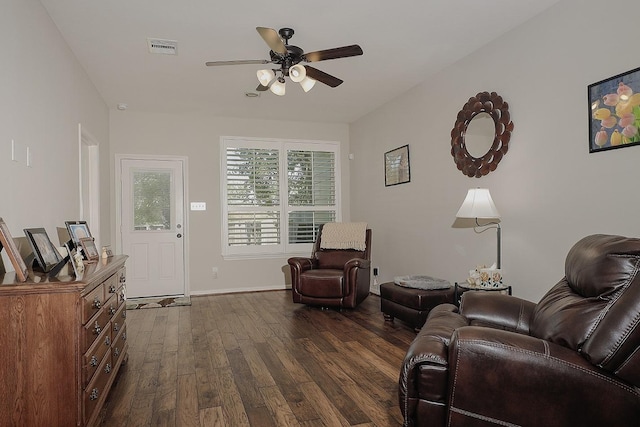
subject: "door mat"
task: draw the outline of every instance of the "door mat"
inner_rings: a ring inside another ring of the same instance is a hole
[[[186,296],[180,297],[163,297],[141,298],[135,298],[127,299],[126,304],[126,310],[148,308],[159,308],[163,307],[186,306],[190,306],[191,302],[190,297]]]

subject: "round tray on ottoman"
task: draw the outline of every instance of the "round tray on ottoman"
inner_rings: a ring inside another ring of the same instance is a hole
[[[381,311],[383,312],[385,320],[390,321],[397,318],[407,323],[417,331],[424,325],[428,314],[433,307],[445,303],[454,303],[455,299],[455,288],[452,286],[442,289],[418,289],[399,285],[393,282],[382,283],[380,287],[381,305]]]

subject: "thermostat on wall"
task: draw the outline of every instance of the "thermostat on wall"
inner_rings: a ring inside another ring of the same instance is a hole
[[[190,206],[190,210],[193,211],[205,211],[206,209],[206,202],[191,202]]]

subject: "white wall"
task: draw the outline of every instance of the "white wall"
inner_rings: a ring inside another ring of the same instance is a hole
[[[69,49],[38,0],[3,0],[0,16],[0,38],[3,42],[0,78],[0,215],[5,221],[14,237],[24,236],[22,228],[44,226],[53,242],[58,243],[56,227],[64,227],[64,220],[78,219],[80,210],[79,195],[78,124],[82,123],[101,143],[100,153],[103,168],[108,171],[108,109]],[[108,183],[105,176],[102,195],[102,217],[110,217]],[[17,145],[17,161],[11,161],[11,139]],[[110,236],[109,221],[104,221],[101,236]],[[26,152],[28,146],[32,154],[32,167],[26,166]],[[3,250],[3,255],[8,271],[12,268]]]
[[[340,141],[343,184],[342,196],[344,209],[343,220],[349,220],[349,196],[348,126],[344,124],[329,124],[223,118],[212,117],[204,113],[173,114],[169,115],[128,111],[113,111],[110,126],[112,157],[116,154],[147,154],[184,156],[188,158],[188,201],[207,202],[207,211],[188,211],[188,227],[189,257],[187,261],[191,294],[213,293],[265,289],[283,289],[291,281],[286,257],[260,260],[223,260],[221,253],[220,160],[220,136],[235,136]],[[212,270],[214,266],[219,267],[218,278],[213,278]]]
[[[402,274],[428,274],[454,281],[464,280],[476,264],[491,264],[495,259],[495,231],[477,235],[470,229],[450,228],[469,187],[488,187],[502,216],[504,277],[514,288],[514,294],[536,301],[564,275],[564,260],[567,252],[576,241],[589,234],[604,233],[640,236],[638,185],[640,146],[589,154],[588,149],[588,125],[587,85],[640,66],[635,46],[638,30],[631,17],[640,15],[640,3],[635,0],[614,0],[606,4],[593,0],[566,0],[379,109],[350,126],[350,143],[356,159],[351,164],[352,216],[369,222],[373,230],[373,263],[380,268],[380,283]],[[508,101],[515,128],[508,152],[495,171],[482,178],[468,178],[457,170],[450,152],[450,133],[458,112],[469,98],[482,91],[495,91]],[[411,183],[384,188],[383,153],[404,144],[410,144]]]

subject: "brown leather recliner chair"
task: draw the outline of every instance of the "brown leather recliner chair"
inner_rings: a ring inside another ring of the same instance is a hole
[[[640,426],[640,239],[603,235],[591,235],[575,244],[566,257],[565,277],[536,304],[512,296],[481,292],[467,292],[463,296],[460,308],[450,304],[441,305],[432,310],[425,324],[411,345],[402,366],[399,383],[399,399],[406,426],[579,426]]]
[[[338,249],[321,249],[321,243],[323,226],[320,227],[311,258],[294,257],[287,260],[291,270],[293,302],[311,305],[318,305],[326,307],[354,308],[368,296],[370,291],[370,264],[371,242],[371,229],[366,229],[365,245],[365,251]]]

